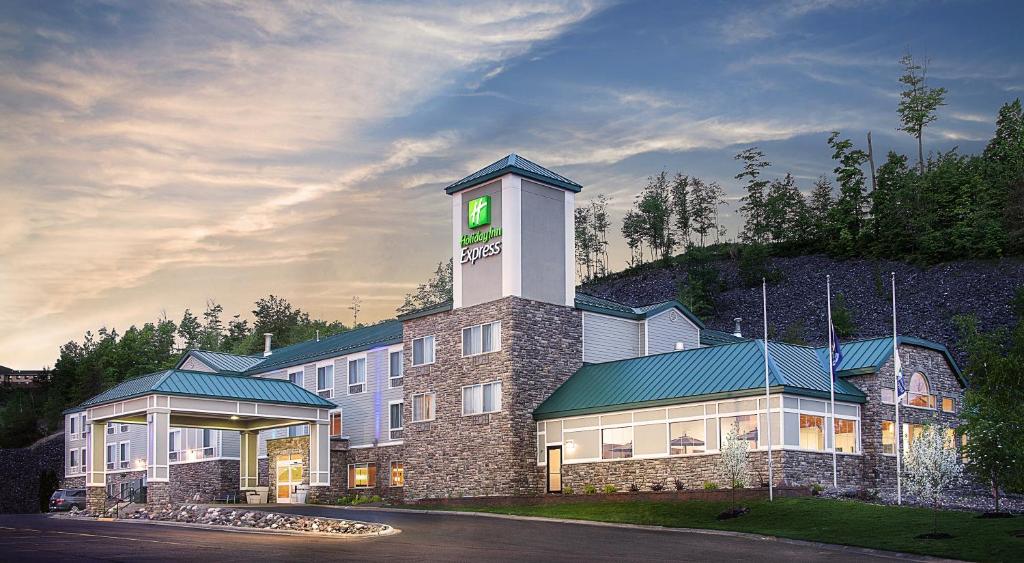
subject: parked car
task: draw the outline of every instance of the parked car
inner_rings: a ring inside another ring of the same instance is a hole
[[[74,507],[80,510],[84,510],[86,502],[86,493],[85,489],[58,489],[52,494],[49,504],[49,509],[51,512],[58,511],[67,511]]]

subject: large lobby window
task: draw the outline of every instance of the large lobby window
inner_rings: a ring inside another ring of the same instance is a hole
[[[728,438],[734,427],[738,429],[738,439],[743,440],[748,442],[748,449],[753,450],[758,448],[758,424],[756,415],[739,415],[741,416],[722,417],[720,421],[721,442],[723,446],[728,442]]]
[[[837,452],[846,453],[857,453],[857,447],[856,421],[848,419],[836,418],[834,430],[835,442],[835,447]]]
[[[390,465],[390,486],[395,487],[404,487],[404,462],[392,461]]]
[[[633,427],[620,428],[604,429],[602,432],[602,459],[608,459],[629,458],[633,456]]]
[[[802,414],[800,416],[800,447],[804,449],[815,450],[825,450],[825,418],[821,416]]]
[[[706,452],[705,431],[705,423],[704,419],[697,420],[671,423],[670,428],[670,453],[673,455],[682,455],[700,453]]]
[[[413,352],[412,365],[417,366],[431,364],[435,362],[435,341],[434,336],[425,336],[412,340],[412,346]]]
[[[463,350],[463,356],[471,356],[488,353],[500,350],[501,332],[501,323],[498,321],[490,323],[468,327],[464,328],[462,332]]]
[[[930,392],[930,386],[926,377],[922,373],[918,372],[911,375],[907,404],[914,407],[935,409],[935,398]]]

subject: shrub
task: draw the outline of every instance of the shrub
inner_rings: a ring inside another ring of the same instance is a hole
[[[706,491],[710,491],[717,490],[718,488],[718,484],[714,482],[710,481],[705,481],[703,484],[703,489]]]
[[[629,488],[629,491],[635,493],[640,491],[640,488],[638,484],[634,483],[632,483]]]
[[[587,484],[584,488],[584,492],[585,494],[590,495],[594,494],[598,491],[597,490],[595,486],[591,484]]]
[[[370,502],[377,503],[383,502],[382,501],[382,497],[378,495],[374,495],[370,498]]]
[[[663,490],[664,489],[664,485],[665,484],[658,482],[650,484],[650,488],[652,491],[659,492]]]
[[[685,484],[682,480],[678,479],[675,479],[674,484],[675,489],[678,491],[684,490],[685,488]]]
[[[604,493],[609,494],[615,493],[619,490],[617,486],[611,484],[607,484],[602,489]]]
[[[562,490],[563,494],[567,495],[571,495],[574,494],[574,490],[572,486],[568,485],[565,485]]]
[[[814,483],[811,487],[811,491],[814,496],[818,495],[822,492],[824,491],[824,486],[822,484],[818,483]]]

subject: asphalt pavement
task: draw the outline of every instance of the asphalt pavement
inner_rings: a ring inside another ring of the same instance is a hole
[[[127,522],[105,522],[52,518],[42,515],[0,515],[0,560],[7,561],[308,561],[598,561],[800,561],[861,562],[912,558],[843,548],[757,537],[721,535],[682,531],[634,529],[571,523],[547,522],[449,514],[379,511],[311,506],[276,507],[275,511],[386,523],[402,531],[396,535],[355,539],[281,535],[189,528]]]

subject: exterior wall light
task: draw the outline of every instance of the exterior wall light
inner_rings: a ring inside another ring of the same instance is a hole
[[[571,453],[575,451],[576,447],[575,441],[573,440],[569,440],[565,442],[565,448],[567,453]]]

